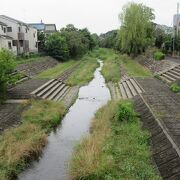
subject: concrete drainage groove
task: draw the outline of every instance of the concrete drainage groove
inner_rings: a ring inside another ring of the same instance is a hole
[[[180,80],[180,65],[179,65],[177,66],[176,66],[168,70],[166,70],[158,74],[161,79],[165,82],[170,84],[171,83],[177,81],[179,78]]]
[[[176,179],[180,179],[180,149],[171,137],[170,134],[164,125],[162,121],[159,121],[155,116],[149,106],[144,99],[142,95],[140,95],[133,98],[135,106],[135,110],[140,114],[142,122],[143,122],[143,127],[147,129],[151,134],[152,146],[152,152],[153,158],[163,179],[172,179],[172,180]]]

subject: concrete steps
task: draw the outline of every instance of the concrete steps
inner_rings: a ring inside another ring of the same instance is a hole
[[[169,84],[170,84],[180,79],[180,65],[176,66],[170,69],[159,74],[159,77],[165,82]]]
[[[133,98],[135,96],[143,92],[144,92],[144,91],[137,81],[133,78],[130,78],[125,81],[123,81],[119,83],[119,87],[122,98],[123,99]]]
[[[60,101],[70,88],[70,87],[66,85],[66,84],[61,81],[55,79],[51,79],[53,80],[50,80],[46,83],[41,86],[31,93],[31,96],[35,98],[45,99],[49,100]]]
[[[123,99],[133,98],[133,97],[138,95],[139,94],[143,93],[144,91],[143,89],[139,84],[134,78],[130,78],[123,81],[122,81],[118,83],[111,83],[113,82],[108,83],[108,86],[110,90],[112,99],[116,100]]]

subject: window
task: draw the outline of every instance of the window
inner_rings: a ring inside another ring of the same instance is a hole
[[[17,40],[13,40],[13,42],[12,40],[13,46],[17,46]]]
[[[36,42],[35,45],[36,49],[38,46],[38,42]]]
[[[12,32],[12,27],[7,27],[7,32]]]
[[[36,33],[33,34],[35,39],[36,36]]]
[[[1,28],[3,32],[3,26],[1,24]]]
[[[4,26],[4,33],[6,33],[6,28]]]
[[[27,30],[29,29],[25,28],[26,33],[29,31]]]
[[[18,27],[18,31],[21,32],[21,27]]]
[[[11,41],[8,41],[8,48],[11,49],[12,49],[12,46]]]

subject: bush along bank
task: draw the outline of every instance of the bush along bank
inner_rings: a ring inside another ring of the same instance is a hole
[[[44,100],[37,101],[32,101],[29,106],[31,107],[23,113],[22,118],[22,124],[15,128],[10,129],[4,132],[0,137],[0,179],[2,180],[15,179],[20,172],[27,166],[29,162],[40,154],[44,145],[46,144],[47,140],[47,136],[49,132],[59,124],[65,112],[65,109],[62,104]]]
[[[89,180],[100,179],[161,179],[156,173],[154,168],[151,162],[151,154],[150,150],[149,141],[150,136],[147,132],[142,130],[141,127],[140,121],[137,115],[134,111],[133,105],[131,101],[114,102],[112,101],[98,111],[92,123],[92,133],[88,136],[82,139],[80,143],[75,147],[75,151],[71,160],[69,168],[69,172],[72,179],[85,179]]]

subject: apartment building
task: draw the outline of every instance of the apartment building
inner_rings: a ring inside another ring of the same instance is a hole
[[[14,54],[19,55],[17,54],[32,53],[37,53],[38,51],[37,28],[32,27],[27,24],[23,22],[10,17],[4,15],[0,15],[1,28],[0,33],[0,48],[3,48],[11,50]]]

